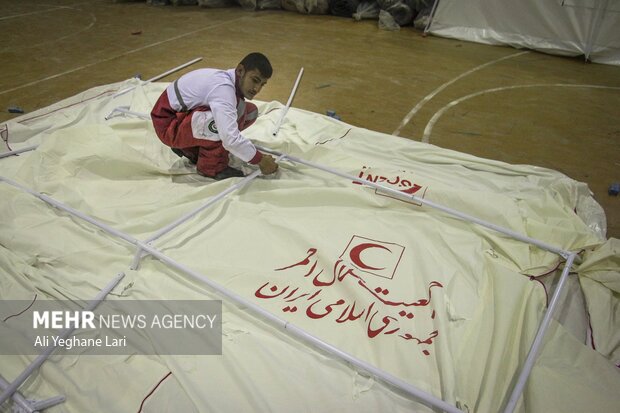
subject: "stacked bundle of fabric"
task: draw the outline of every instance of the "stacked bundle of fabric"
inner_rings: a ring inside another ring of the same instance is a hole
[[[359,3],[352,17],[357,20],[368,19],[379,19],[379,26],[382,28],[388,28],[397,29],[401,26],[412,24],[418,29],[423,30],[430,15],[433,3],[429,0],[367,0]]]
[[[281,0],[281,5],[284,10],[295,11],[304,14],[330,14],[330,4],[329,0]]]

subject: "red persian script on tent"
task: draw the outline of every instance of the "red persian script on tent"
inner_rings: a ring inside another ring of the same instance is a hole
[[[417,324],[422,324],[419,317],[435,318],[435,312],[431,307],[432,289],[444,287],[439,281],[430,281],[424,289],[424,298],[411,298],[410,292],[404,292],[405,298],[395,298],[403,293],[393,286],[399,265],[405,252],[405,247],[401,245],[354,235],[336,260],[320,256],[318,248],[309,248],[301,260],[274,270],[291,278],[289,283],[268,281],[256,289],[255,294],[256,298],[281,301],[283,313],[303,313],[312,320],[329,319],[338,324],[353,322],[364,323],[366,337],[373,339],[381,335],[392,336],[421,346],[423,355],[430,355],[428,348],[439,334],[437,329],[423,334],[415,333]],[[425,326],[434,324],[426,322]],[[331,265],[325,266],[325,261]]]

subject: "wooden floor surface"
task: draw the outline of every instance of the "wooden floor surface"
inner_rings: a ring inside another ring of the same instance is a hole
[[[334,110],[347,123],[492,159],[552,168],[588,185],[608,216],[608,237],[620,238],[620,198],[607,195],[609,184],[620,181],[620,67],[585,63],[577,58],[565,58],[507,47],[489,46],[423,35],[409,26],[393,32],[378,29],[376,20],[361,21],[333,16],[304,15],[285,11],[245,11],[240,8],[208,9],[195,6],[152,6],[142,2],[115,3],[111,0],[74,0],[18,1],[0,0],[0,63],[0,123],[18,116],[7,111],[10,106],[18,106],[29,112],[98,85],[117,82],[140,74],[144,80],[199,56],[203,62],[161,80],[170,81],[186,71],[199,67],[232,68],[247,52],[260,51],[269,56],[276,72],[257,98],[265,101],[276,100],[285,103],[301,66],[306,70],[293,106],[319,113]]]

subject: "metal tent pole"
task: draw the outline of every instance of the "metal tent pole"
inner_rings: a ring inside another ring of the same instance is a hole
[[[401,199],[417,202],[442,211],[462,219],[466,221],[470,221],[484,227],[509,236],[520,241],[534,245],[546,250],[557,254],[565,258],[569,256],[570,252],[533,238],[521,234],[511,230],[483,220],[473,216],[431,201],[412,195],[405,194],[397,190],[369,181],[360,178],[317,163],[312,162],[287,154],[257,145],[255,146],[262,151],[279,156],[285,156],[288,160],[330,173],[350,180],[357,183],[377,189]],[[135,112],[130,113],[144,119],[149,119],[148,115]],[[120,108],[114,109],[119,110]]]
[[[0,158],[3,158],[15,155],[36,149],[39,145],[32,145],[15,150],[6,152],[0,154]]]
[[[59,346],[55,345],[50,345],[11,383],[4,389],[4,391],[0,397],[0,405],[10,398],[35,370],[40,367],[55,350]],[[101,301],[103,301],[106,297],[118,284],[125,274],[124,273],[120,273],[110,281],[83,310],[86,311],[91,311],[95,309]],[[60,333],[59,337],[64,339],[71,335],[76,328],[72,327],[64,330]]]
[[[296,157],[256,145],[257,148],[265,152],[281,156],[286,156],[287,159],[299,163],[339,176],[346,178],[363,185],[370,186],[395,196],[401,199],[410,200],[432,207],[464,220],[473,222],[487,228],[504,234],[521,241],[538,246],[543,249],[557,254],[565,258],[569,256],[570,252],[549,244],[543,242],[489,222],[485,221],[473,216],[428,200],[412,195],[408,195],[394,189],[350,175],[334,169]],[[277,135],[281,124],[288,111],[293,100],[300,82],[304,70],[302,66],[286,106],[278,122],[273,135]],[[148,115],[140,113],[127,111],[122,108],[114,109],[123,112],[146,119],[151,119]]]
[[[609,0],[602,0],[595,2],[593,15],[591,20],[587,29],[585,43],[586,44],[582,45],[583,49],[584,58],[586,62],[591,61],[590,57],[600,33],[600,29],[602,21],[607,11]]]
[[[102,229],[108,233],[124,240],[132,244],[136,245],[140,242],[132,237],[116,229],[98,221],[89,216],[46,195],[39,193],[16,182],[8,178],[0,176],[0,182],[4,182],[12,186],[30,194],[57,208],[63,210],[92,224]]]
[[[538,246],[542,249],[555,253],[565,258],[569,256],[570,252],[563,249],[544,242],[521,234],[514,231],[481,219],[476,217],[428,200],[412,195],[405,194],[392,188],[366,180],[317,163],[312,162],[287,154],[282,153],[259,145],[254,145],[260,150],[267,153],[278,156],[285,156],[288,160],[330,173],[331,174],[342,177],[365,186],[369,186],[395,196],[400,199],[417,202],[442,211],[466,221],[470,221],[479,225],[503,234],[523,242]],[[145,114],[134,112],[130,114],[146,119],[150,117]]]
[[[260,150],[281,156],[285,156],[289,160],[331,173],[349,180],[381,190],[403,199],[412,200],[438,209],[462,219],[470,221],[512,237],[518,240],[538,246],[543,249],[550,251],[567,258],[567,269],[571,266],[576,256],[575,254],[550,245],[532,238],[524,236],[515,232],[452,209],[412,195],[407,195],[395,190],[336,170],[289,155],[282,154],[276,151],[257,146]],[[63,208],[64,209],[104,229],[111,233],[120,237],[138,246],[143,250],[165,262],[193,276],[190,270],[171,260],[152,247],[114,229],[106,226],[68,207]],[[547,329],[544,325],[546,320],[550,319],[551,312],[547,312],[534,343],[535,347],[530,352],[529,360],[521,373],[518,384],[520,388],[515,388],[511,401],[514,397],[518,398],[535,360],[535,353],[541,345],[535,343],[541,341]],[[47,202],[58,207],[58,202],[46,196],[27,189],[17,183],[12,184],[21,188]],[[559,284],[554,295],[556,301],[552,302],[552,311],[555,307],[557,299],[569,270],[565,269],[562,279],[562,284]],[[512,404],[517,402],[513,400],[505,412],[510,413],[509,408],[515,408]],[[389,377],[386,381],[396,385]],[[6,182],[11,183],[5,178],[0,178]],[[413,395],[417,397],[415,393],[407,392]],[[316,346],[323,348],[321,344]]]
[[[141,83],[142,86],[160,79],[182,69],[191,65],[203,59],[200,57],[192,60],[188,62],[178,66],[163,73],[145,81]],[[125,94],[136,88],[136,86],[131,86],[115,93],[112,97],[115,98]]]
[[[218,194],[210,198],[206,203],[162,228],[142,242],[145,244],[151,245],[151,243],[190,219],[202,211],[208,208],[224,198],[229,194],[246,186],[261,174],[261,170],[256,170],[238,182],[234,184]],[[135,255],[130,268],[134,270],[138,269],[140,260],[143,256],[143,250],[139,247]],[[279,162],[286,158],[282,155],[275,160]]]
[[[148,238],[144,242],[148,244],[156,240],[162,236],[193,217],[200,212],[206,209],[224,198],[229,194],[244,187],[256,178],[261,175],[260,170],[257,170],[223,191],[212,197],[203,205],[178,219],[162,228]]]
[[[470,221],[524,242],[536,245],[539,247],[567,258],[566,266],[554,293],[551,304],[547,310],[538,330],[537,336],[532,344],[528,357],[522,369],[517,383],[514,389],[505,413],[512,413],[530,373],[554,311],[576,254],[569,252],[548,244],[485,221],[445,206],[410,195],[406,195],[401,192],[359,178],[324,166],[287,155],[289,159],[351,180],[364,185],[368,185],[376,189],[388,192],[400,198],[410,199],[429,206],[465,220]],[[277,135],[282,121],[289,109],[303,72],[302,68],[293,89],[286,107],[278,123],[273,136]],[[424,33],[428,33],[439,0],[435,0]],[[259,147],[259,149],[278,155],[278,152]]]
[[[349,354],[332,345],[331,345],[300,328],[276,316],[242,297],[214,282],[203,275],[170,258],[153,247],[148,246],[145,250],[159,260],[209,286],[245,309],[248,309],[279,327],[284,331],[296,338],[347,362],[406,393],[429,406],[439,408],[448,413],[463,413],[460,409],[422,390],[387,372]]]
[[[151,120],[150,116],[145,114],[129,110],[127,106],[120,106],[115,108],[103,119],[107,120],[111,119],[117,113],[122,113],[127,114],[146,120]]]
[[[286,105],[282,112],[282,113],[277,123],[272,136],[277,136],[282,123],[291,105],[295,95],[301,79],[304,72],[304,68],[302,66],[299,73],[292,90]]]
[[[432,7],[429,17],[429,19],[427,23],[423,32],[425,34],[429,33],[430,27],[434,18],[434,15],[436,11],[437,6],[439,2],[439,0],[435,0]]]
[[[36,401],[30,401],[26,399],[17,390],[11,397],[14,403],[18,406],[24,411],[30,413],[34,413],[44,409],[62,403],[67,399],[63,396],[57,396],[50,398],[42,400]],[[0,389],[3,390],[7,389],[10,383],[7,381],[0,375]]]
[[[203,59],[200,57],[192,60],[167,71],[156,76],[142,83],[142,85],[156,81],[175,72],[191,65]],[[39,145],[33,145],[16,150],[3,153],[0,154],[0,158],[2,158],[18,154],[23,152],[30,151],[36,149]],[[139,114],[136,112],[132,112],[122,107],[122,108],[126,110],[121,110],[118,108],[111,112],[106,118],[106,121],[116,111],[134,115],[140,117],[141,114]],[[112,98],[117,97],[127,93],[132,90],[136,88],[136,86],[132,86],[122,90],[113,95]]]
[[[369,186],[404,200],[414,201],[442,211],[462,219],[466,221],[470,221],[482,226],[504,234],[523,242],[535,245],[545,250],[558,254],[565,258],[569,256],[570,252],[530,237],[521,234],[511,230],[445,206],[413,195],[404,194],[403,192],[369,181],[360,178],[320,164],[312,162],[290,155],[286,154],[286,158],[291,161],[295,162],[342,177],[365,186]],[[282,155],[280,152],[259,146],[256,147],[263,151],[276,155]]]
[[[520,398],[532,369],[536,360],[545,335],[549,327],[552,318],[556,309],[559,305],[559,299],[562,293],[572,265],[577,255],[576,253],[571,253],[566,260],[565,266],[552,296],[550,303],[540,324],[536,335],[520,373],[517,381],[513,389],[505,409],[503,413],[512,413],[514,410]]]
[[[65,396],[57,396],[47,399],[38,401],[34,401],[31,405],[31,406],[34,410],[34,412],[37,412],[64,402],[66,400]]]

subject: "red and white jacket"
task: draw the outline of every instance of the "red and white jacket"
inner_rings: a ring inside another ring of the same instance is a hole
[[[182,76],[167,87],[166,92],[171,108],[178,112],[186,112],[199,107],[208,107],[211,112],[196,112],[192,114],[192,129],[195,138],[216,141],[221,141],[224,148],[245,162],[255,163],[260,158],[260,154],[250,140],[246,138],[240,133],[237,121],[245,112],[245,103],[244,98],[238,95],[235,84],[235,69],[224,70],[205,68],[192,71]]]

